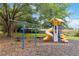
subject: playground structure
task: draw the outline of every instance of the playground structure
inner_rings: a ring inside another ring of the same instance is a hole
[[[47,41],[49,41],[53,39],[53,42],[61,42],[68,43],[68,41],[65,36],[66,35],[62,34],[61,24],[64,22],[63,20],[56,18],[52,19],[51,18],[51,22],[53,26],[54,27],[50,28],[47,30],[46,31],[47,36],[42,40]],[[53,32],[53,33],[52,34],[52,32]]]
[[[37,41],[39,38],[40,42],[42,42],[47,41],[47,42],[51,40],[53,41],[51,42],[57,42],[55,43],[60,42],[68,43],[68,41],[65,36],[65,35],[60,33],[62,32],[61,26],[62,22],[65,22],[63,20],[56,18],[55,19],[51,19],[51,22],[53,26],[52,27],[52,28],[47,29],[46,32],[47,36],[43,39],[43,36],[39,36],[39,37],[36,35],[37,33],[35,29],[35,33],[33,34],[35,34],[33,39],[34,39],[35,46],[37,46]],[[31,24],[26,22],[25,22],[13,21],[18,23],[21,24],[22,24],[22,29],[21,27],[22,35],[21,40],[22,38],[21,42],[22,40],[22,49],[24,49],[24,42],[25,38],[24,33],[25,35],[25,30],[28,29],[24,26],[27,24]],[[34,27],[33,27],[33,28],[37,29]],[[34,25],[35,25],[35,24],[34,23]],[[38,27],[37,26],[37,28],[38,28]],[[37,38],[38,38],[38,39],[37,40]],[[40,44],[41,44],[42,43],[40,43]]]
[[[62,20],[57,18],[53,19],[51,19],[51,24],[52,22],[53,27],[47,30],[46,31],[47,36],[43,39],[43,37],[42,36],[38,37],[40,41],[41,39],[42,41],[40,42],[46,41],[48,41],[53,40],[51,41],[58,43],[56,42],[61,42],[68,43],[68,41],[64,34],[62,34],[61,24],[65,21]],[[22,29],[22,48],[24,48],[24,33],[25,25]],[[36,34],[37,34],[36,32],[34,38],[35,46],[37,46],[37,38]],[[52,34],[52,32],[53,32],[53,33]],[[42,43],[40,43],[40,44],[41,44]]]
[[[22,25],[21,31],[22,37],[21,35],[21,40],[22,44],[21,45],[22,49],[24,49],[25,37],[25,30],[27,30],[27,26],[25,25],[30,25],[32,23],[18,21],[10,21],[13,22],[17,23],[18,26],[18,24]],[[34,24],[32,24],[32,28],[31,32],[32,32],[33,29],[35,33],[34,32],[34,37],[31,39],[35,39],[34,40],[35,45],[33,46],[37,46],[37,42],[38,38],[41,42],[42,40],[41,39],[44,37],[40,36],[37,36],[37,30],[39,26],[40,25]],[[17,34],[17,28],[16,30],[16,41],[19,41],[19,38]],[[31,33],[30,33],[30,34],[31,34]]]

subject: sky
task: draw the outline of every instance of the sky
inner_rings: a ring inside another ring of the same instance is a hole
[[[68,20],[70,20],[69,25],[69,27],[75,28],[79,28],[79,3],[73,3],[69,5],[68,10],[71,14],[69,19],[67,17],[67,21]]]
[[[79,3],[73,3],[69,5],[68,11],[71,12],[71,16],[70,14],[71,18],[72,19],[79,19],[79,15],[78,17],[79,13]]]

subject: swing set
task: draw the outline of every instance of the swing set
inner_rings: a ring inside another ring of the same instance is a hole
[[[21,30],[21,34],[22,34],[21,38],[22,44],[21,43],[21,48],[24,49],[24,45],[25,35],[24,37],[25,33],[25,30],[27,30],[27,26],[25,25],[30,25],[31,23],[20,21],[13,21],[11,22],[16,22],[18,26],[19,23],[22,27],[20,30]],[[40,36],[37,36],[37,31],[38,33],[37,29],[40,30],[38,28],[40,27],[36,24],[32,24],[32,26],[31,33],[33,29],[34,31],[34,35],[33,39],[34,37],[35,46],[37,46],[37,39],[41,41],[43,38],[40,32]],[[16,38],[17,42],[19,39],[17,33],[17,29],[16,31]]]
[[[61,21],[56,19],[57,20],[51,20],[53,27],[54,30],[53,35],[55,37],[52,38],[52,42],[56,43],[55,44],[56,46],[59,42],[60,44],[60,38],[61,40],[60,36],[61,32],[60,26],[62,22]],[[22,48],[23,50],[24,48],[24,44],[25,36],[24,38],[25,32],[26,28],[27,30],[26,25],[32,24],[30,23],[21,21],[12,21],[15,22],[18,24],[22,24],[21,32],[22,30],[21,34],[22,32],[22,38],[21,36],[22,41],[22,45],[21,43],[22,46],[21,45]],[[34,36],[35,48],[37,45],[37,37],[42,43],[43,41],[43,36],[42,35],[38,36],[37,35],[37,29],[39,29],[39,26],[36,26],[39,24],[33,24],[31,25],[35,27],[32,28],[32,31],[34,28],[35,34],[34,32]],[[41,27],[41,29],[42,29],[42,28]],[[48,38],[49,38],[49,37],[48,36]]]

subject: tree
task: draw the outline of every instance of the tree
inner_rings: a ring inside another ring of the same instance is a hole
[[[57,4],[59,3],[55,4],[57,3],[50,3],[52,4],[47,3],[49,4],[44,3],[42,4],[31,4],[37,8],[34,9],[34,13],[40,16],[38,17],[39,21],[44,20],[44,24],[43,25],[47,25],[48,24],[49,26],[49,22],[47,24],[47,21],[51,21],[49,20],[52,18],[60,18],[64,20],[65,22],[65,17],[69,16],[69,14],[67,10],[68,6],[68,4]],[[36,12],[35,13],[35,11],[36,11]],[[47,26],[45,26],[45,27],[46,27]]]
[[[0,20],[2,25],[3,25],[4,32],[7,33],[7,35],[9,37],[11,36],[11,33],[12,33],[13,29],[14,29],[15,23],[12,21],[17,20],[23,17],[28,18],[29,17],[30,18],[31,16],[30,16],[31,15],[31,13],[29,13],[30,7],[29,4],[7,4],[7,3],[0,4]],[[29,9],[28,8],[29,8]],[[30,17],[29,16],[30,16]]]
[[[13,20],[26,21],[34,24],[38,24],[41,25],[40,28],[41,26],[48,27],[48,25],[51,25],[49,23],[50,19],[55,17],[56,18],[60,18],[64,20],[64,18],[68,16],[69,14],[67,10],[68,6],[68,4],[57,4],[53,3],[49,4],[50,3],[46,4],[48,3],[39,4],[41,3],[37,4],[29,4],[25,3],[26,4],[20,4],[16,3],[18,4],[14,3],[16,4],[12,4],[2,3],[4,4],[0,4],[0,23],[3,27],[4,32],[7,33],[7,36],[11,36],[11,34],[13,30],[16,26],[16,23],[12,21],[15,21]],[[33,17],[34,13],[36,17]],[[31,25],[32,27],[32,24]]]

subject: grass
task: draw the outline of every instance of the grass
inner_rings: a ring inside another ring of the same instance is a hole
[[[1,32],[0,30],[0,34],[3,34],[2,30]]]
[[[36,33],[38,34],[32,33],[28,33],[24,35],[26,36],[24,37],[32,37],[37,36],[37,37],[41,36],[45,37],[46,35],[47,34],[42,34]],[[17,33],[17,36],[20,37],[23,35],[21,33]]]
[[[79,37],[73,36],[67,36],[68,40],[79,40]]]
[[[25,37],[30,38],[35,36],[39,37],[40,36],[45,37],[46,35],[47,34],[43,34],[37,33],[38,34],[32,33],[27,33],[26,32]],[[79,40],[79,37],[75,36],[65,36],[69,39],[67,40]],[[16,35],[19,37],[23,36],[22,35],[22,33],[17,33]],[[2,34],[3,35],[1,31],[0,34]]]
[[[47,35],[45,34],[41,34],[37,33],[39,34],[30,33],[32,34],[29,33],[25,34],[25,37],[29,37],[27,38],[37,36],[37,37],[41,36],[45,37]],[[69,39],[67,40],[79,40],[79,37],[73,36],[65,36]],[[17,34],[20,38],[22,35],[21,33],[17,33]]]

